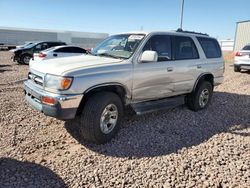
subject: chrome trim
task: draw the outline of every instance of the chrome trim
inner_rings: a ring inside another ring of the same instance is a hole
[[[56,99],[60,105],[61,109],[74,108],[78,108],[79,105],[83,97],[83,94],[70,94],[68,95],[64,94],[64,95],[52,93],[46,91],[38,87],[34,86],[34,84],[33,83],[29,81],[25,81],[24,84],[24,88],[26,92],[26,96],[27,95],[35,101],[42,104],[41,102],[41,98],[42,96],[46,96],[51,97]]]

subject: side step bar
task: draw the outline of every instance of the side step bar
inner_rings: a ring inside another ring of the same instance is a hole
[[[137,114],[139,115],[155,111],[159,110],[172,108],[185,104],[185,96],[183,95],[175,97],[174,97],[162,99],[161,100],[149,101],[137,103],[131,104],[132,107],[136,113]]]

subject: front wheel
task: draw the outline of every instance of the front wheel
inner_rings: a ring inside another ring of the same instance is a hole
[[[30,55],[23,55],[21,58],[21,60],[22,64],[29,65],[29,64],[31,57]]]
[[[99,144],[103,144],[109,141],[114,137],[115,137],[120,127],[120,121],[122,117],[123,113],[123,105],[121,100],[119,96],[114,93],[110,92],[101,92],[95,94],[88,99],[81,114],[80,133],[83,138],[88,141]]]
[[[213,87],[211,83],[207,81],[204,81],[199,84],[194,92],[190,93],[187,97],[187,104],[190,109],[194,111],[197,111],[203,109],[207,107],[211,100],[213,89]]]

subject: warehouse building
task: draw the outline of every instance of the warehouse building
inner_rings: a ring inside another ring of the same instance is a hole
[[[236,28],[235,41],[234,47],[234,51],[237,51],[243,48],[245,45],[250,43],[250,20],[246,20],[248,21],[243,21],[237,22]]]
[[[80,46],[84,48],[91,48],[108,36],[108,34],[106,33],[94,33],[86,32],[66,31],[46,30],[36,29],[14,28],[4,27],[0,27],[0,42],[1,44],[12,45],[21,45],[25,43],[27,41],[62,41],[67,43],[68,44],[72,44]]]

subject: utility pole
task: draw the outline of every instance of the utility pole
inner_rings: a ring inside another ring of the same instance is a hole
[[[182,0],[181,10],[180,23],[180,28],[182,31],[183,19],[184,5],[184,0]]]

